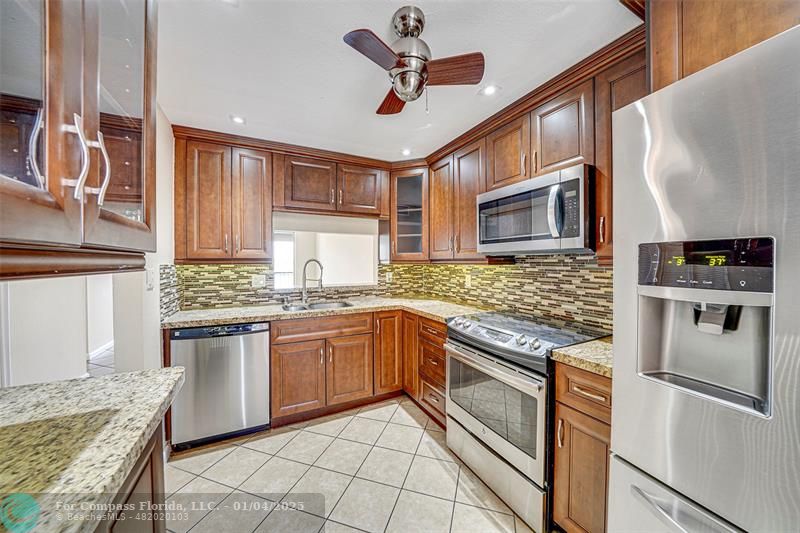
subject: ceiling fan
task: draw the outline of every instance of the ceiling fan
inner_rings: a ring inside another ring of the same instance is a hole
[[[353,30],[344,36],[345,42],[387,71],[392,82],[392,87],[377,110],[377,114],[395,114],[401,112],[406,102],[417,100],[427,85],[473,85],[481,82],[484,71],[484,55],[479,52],[466,54],[439,59],[431,59],[431,52],[428,46],[419,36],[424,29],[425,19],[422,10],[414,6],[405,6],[396,11],[393,17],[394,30],[399,37],[391,46],[386,45],[375,33],[368,29]]]

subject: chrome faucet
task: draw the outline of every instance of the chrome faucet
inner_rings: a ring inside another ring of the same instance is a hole
[[[323,266],[320,261],[313,258],[306,261],[303,268],[302,295],[302,303],[305,304],[307,303],[307,282],[308,280],[306,271],[309,264],[313,262],[319,266],[320,273],[320,277],[317,279],[311,279],[311,281],[318,281],[318,289],[322,290],[323,286],[322,281],[323,270]]]

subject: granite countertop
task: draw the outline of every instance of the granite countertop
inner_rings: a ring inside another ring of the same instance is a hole
[[[161,325],[162,329],[208,326],[241,323],[316,317],[388,310],[406,310],[434,320],[443,322],[452,317],[480,312],[478,308],[437,300],[401,298],[383,298],[372,297],[348,299],[353,307],[285,312],[280,304],[261,306],[244,306],[228,308],[188,310],[177,312],[163,320]]]
[[[551,356],[553,360],[573,366],[611,379],[612,375],[613,349],[611,336],[604,338],[579,344],[558,349],[552,351]]]
[[[34,530],[66,532],[94,531],[98,523],[88,520],[59,518],[58,503],[68,504],[109,505],[121,487],[184,381],[184,370],[181,366],[163,369],[114,374],[96,378],[86,378],[0,389],[0,495],[24,493],[34,497],[41,511]]]

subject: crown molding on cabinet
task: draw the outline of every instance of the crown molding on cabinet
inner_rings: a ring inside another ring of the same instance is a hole
[[[645,48],[645,26],[643,24],[624,35],[530,92],[429,155],[425,158],[428,164],[432,164],[449,154],[478,139],[509,122],[531,111],[541,104],[571,87],[591,78],[612,64]]]
[[[643,21],[645,20],[645,13],[646,9],[645,4],[645,0],[619,0],[622,5],[628,9],[637,16]]]
[[[384,170],[389,170],[393,167],[390,162],[348,154],[279,142],[231,134],[178,125],[172,125],[174,137],[189,138],[200,141],[223,144],[272,152],[307,157],[363,166]]]

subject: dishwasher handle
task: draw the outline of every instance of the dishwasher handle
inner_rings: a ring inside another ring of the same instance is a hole
[[[260,323],[238,324],[217,326],[199,327],[193,328],[175,329],[170,332],[170,340],[187,340],[242,335],[264,332],[269,332],[269,322],[265,323]]]

